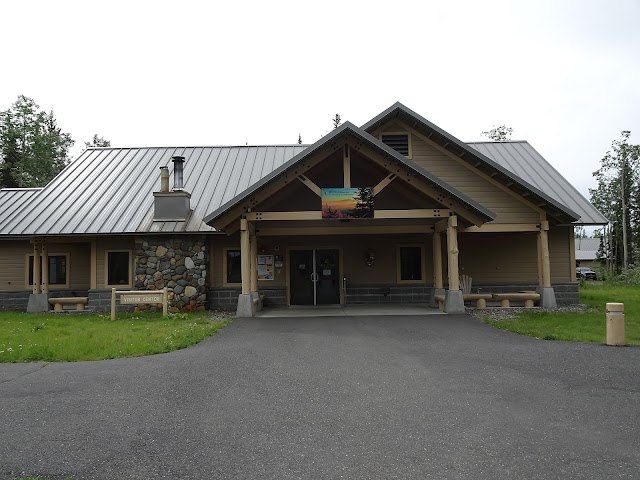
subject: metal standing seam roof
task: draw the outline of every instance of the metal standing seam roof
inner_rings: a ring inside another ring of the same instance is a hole
[[[580,215],[577,224],[591,224],[595,225],[608,223],[607,219],[585,198],[580,194],[574,186],[570,183],[526,141],[509,141],[505,142],[472,142],[466,143],[470,146],[538,189],[546,193],[557,201]]]
[[[576,260],[595,260],[600,246],[601,240],[600,238],[575,238],[575,252]]]
[[[349,122],[345,122],[329,134],[319,140],[262,179],[227,202],[207,216],[204,221],[209,224],[232,209],[238,204],[258,190],[276,179],[283,173],[312,154],[317,150],[343,134],[348,133],[358,138],[364,142],[383,152],[405,166],[422,178],[448,194],[458,199],[476,213],[483,217],[488,221],[495,219],[495,214],[458,190],[439,179],[382,142]]]
[[[33,201],[15,207],[12,215],[2,215],[1,234],[20,235],[118,234],[152,232],[210,232],[215,230],[202,221],[204,216],[229,200],[306,148],[306,145],[277,145],[273,146],[190,147],[144,148],[102,148],[88,149],[39,192]],[[175,155],[185,156],[184,189],[191,194],[192,213],[186,222],[153,222],[154,199],[152,192],[160,190],[159,167],[170,166],[170,185],[174,184],[171,158]]]
[[[5,226],[13,216],[27,206],[32,199],[43,189],[40,188],[4,188],[0,190],[0,232],[2,232]]]
[[[294,145],[126,148],[92,148],[85,151],[43,189],[0,189],[0,235],[19,235],[128,234],[151,232],[210,232],[215,230],[204,221],[241,194],[253,191],[286,168],[285,164],[306,150],[313,151],[314,146]],[[474,142],[466,145],[504,170],[532,185],[559,204],[566,205],[580,216],[580,224],[604,224],[608,221],[527,142]],[[192,214],[186,222],[153,222],[153,191],[159,191],[159,167],[168,165],[172,177],[171,158],[175,155],[185,156],[184,189],[191,193]],[[347,122],[341,128],[348,128],[423,176],[454,191],[459,198],[490,216],[491,212],[431,175],[367,133]],[[338,135],[339,128],[328,135]],[[324,143],[326,136],[314,145]]]

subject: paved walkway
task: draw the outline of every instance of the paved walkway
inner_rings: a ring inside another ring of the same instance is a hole
[[[358,478],[377,479],[547,479],[638,478],[640,464],[640,347],[610,348],[598,345],[538,341],[493,329],[466,315],[280,318],[238,320],[217,335],[190,349],[146,358],[64,364],[0,365],[0,479],[26,474],[75,479],[229,479]]]

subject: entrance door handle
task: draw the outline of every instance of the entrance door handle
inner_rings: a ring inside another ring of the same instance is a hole
[[[315,283],[316,282],[317,282],[319,277],[317,272],[315,272],[311,274],[311,281]]]

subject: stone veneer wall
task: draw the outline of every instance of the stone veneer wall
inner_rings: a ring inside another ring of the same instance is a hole
[[[142,237],[136,239],[136,264],[134,290],[155,290],[167,287],[169,292],[169,312],[200,310],[204,310],[207,305],[207,289],[206,284],[208,255],[204,236],[185,236],[159,237]],[[153,307],[140,305],[139,310]]]

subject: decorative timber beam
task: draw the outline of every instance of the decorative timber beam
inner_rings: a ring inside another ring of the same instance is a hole
[[[300,227],[273,227],[259,228],[258,232],[261,237],[268,236],[290,236],[303,235],[307,236],[311,235],[315,236],[320,235],[362,235],[385,234],[429,234],[434,232],[433,226],[423,225],[408,225],[386,226],[350,226],[336,225],[334,226]]]
[[[398,176],[394,173],[390,173],[390,174],[378,183],[372,190],[372,194],[374,197],[395,179]]]
[[[321,188],[308,178],[307,177],[303,175],[299,175],[297,178],[306,186],[318,196],[320,197],[322,196],[321,192]]]
[[[434,218],[444,218],[451,215],[452,211],[448,209],[412,209],[408,210],[374,210],[374,219],[410,219],[415,218],[419,219]],[[249,212],[245,214],[245,218],[249,221],[275,221],[310,220],[322,220],[322,211],[291,211],[289,212]],[[365,221],[367,219],[354,219]]]

